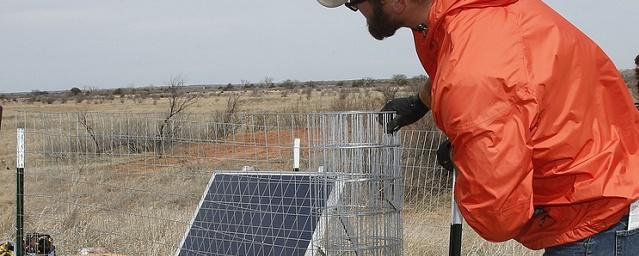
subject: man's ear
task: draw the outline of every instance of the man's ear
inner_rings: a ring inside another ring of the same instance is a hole
[[[390,8],[390,11],[395,15],[401,15],[406,10],[407,6],[407,1],[409,0],[385,0],[387,4]]]

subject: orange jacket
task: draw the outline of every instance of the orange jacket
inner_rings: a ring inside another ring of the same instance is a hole
[[[432,79],[432,109],[436,123],[452,141],[454,148],[454,162],[459,170],[455,194],[465,220],[485,239],[492,241],[515,239],[530,249],[540,249],[582,239],[606,229],[628,213],[628,205],[639,197],[639,112],[634,107],[627,87],[614,65],[599,47],[585,35],[540,0],[433,0],[428,22],[429,32],[414,31],[416,48],[422,64]]]

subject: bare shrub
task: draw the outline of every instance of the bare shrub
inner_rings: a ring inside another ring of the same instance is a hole
[[[70,95],[75,95],[73,96],[80,94],[82,92],[81,89],[77,88],[78,87],[74,87],[72,88],[68,91],[72,94]]]
[[[283,110],[284,113],[293,113],[298,114],[296,113],[301,113],[305,112],[302,109],[302,102],[300,102],[299,100],[294,103],[296,104],[291,105]]]
[[[261,89],[256,87],[257,88],[253,88],[251,92],[251,96],[254,97],[262,97],[264,93],[265,92]]]
[[[418,75],[411,78],[410,80],[410,84],[414,86],[417,86],[422,84],[425,83],[428,78],[427,76],[422,74],[423,75]]]
[[[398,86],[405,86],[409,84],[409,82],[407,76],[403,74],[396,74],[392,76],[392,80],[395,85]]]
[[[239,104],[240,96],[239,94],[233,94],[229,95],[224,113],[225,113],[225,116],[224,120],[226,121],[232,119],[232,117],[236,115],[236,114],[239,110],[240,106]]]
[[[395,99],[399,90],[399,88],[398,87],[387,85],[389,86],[382,86],[376,89],[374,89],[382,94],[382,101],[385,102],[389,101],[390,100]]]
[[[350,94],[349,90],[343,89],[339,89],[338,92],[337,98],[332,101],[330,105],[332,111],[344,111],[349,110],[352,106],[349,98]]]
[[[267,76],[262,80],[261,85],[262,87],[266,88],[270,88],[274,87],[274,79],[271,77]]]
[[[309,87],[308,87],[303,90],[303,94],[306,95],[306,100],[310,100],[312,98],[312,94],[313,88]]]
[[[372,78],[368,77],[366,77],[362,79],[363,83],[363,86],[366,87],[371,87],[375,85],[376,84],[376,80]]]
[[[89,135],[95,146],[95,151],[93,152],[98,153],[98,154],[102,152],[102,149],[100,143],[97,138],[95,128],[94,130],[94,125],[91,119],[89,118],[88,117],[88,113],[85,111],[76,114],[77,116],[78,123],[82,126]]]
[[[49,95],[49,92],[46,91],[34,90],[30,93],[31,96],[36,97],[36,96]]]
[[[122,97],[123,96],[125,95],[124,89],[120,88],[116,88],[118,89],[113,90],[112,94],[114,95],[118,95]]]
[[[167,142],[172,141],[175,135],[180,129],[179,122],[172,122],[176,117],[192,105],[198,101],[198,95],[190,94],[183,92],[182,89],[184,86],[184,80],[179,77],[172,77],[169,82],[168,90],[169,94],[169,106],[167,112],[165,112],[163,119],[158,125],[157,134],[157,151],[158,157],[162,156],[167,146]]]
[[[308,81],[304,83],[305,88],[306,87],[315,88],[318,84],[317,82],[310,80],[312,81]]]
[[[247,80],[241,80],[241,87],[244,89],[250,89],[254,87],[255,87],[255,85],[249,81]]]
[[[288,79],[279,84],[279,85],[285,89],[293,89],[297,87],[299,83],[300,82],[296,81],[293,80]]]
[[[359,89],[353,88],[344,88],[337,90],[336,98],[331,101],[329,109],[332,111],[375,111],[381,109],[383,102],[381,98],[375,93],[371,94],[371,90],[367,89],[362,90],[363,94]],[[326,91],[322,93],[329,94],[329,95],[335,93]]]
[[[238,113],[240,110],[240,94],[235,93],[228,96],[226,106],[223,112],[214,114],[212,124],[212,133],[215,138],[223,138],[235,132],[239,127],[239,118]]]

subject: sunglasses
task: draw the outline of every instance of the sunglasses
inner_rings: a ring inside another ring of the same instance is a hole
[[[352,11],[357,12],[358,10],[358,9],[357,5],[367,1],[369,0],[352,0],[350,1],[345,3],[345,6],[352,10]]]

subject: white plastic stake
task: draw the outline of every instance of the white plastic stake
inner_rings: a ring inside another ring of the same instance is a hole
[[[293,153],[294,155],[294,164],[293,162],[294,171],[299,171],[299,167],[300,147],[300,140],[299,138],[295,138],[294,143]]]
[[[630,210],[628,224],[628,230],[633,230],[639,228],[639,201],[637,201],[632,204],[631,203]]]
[[[452,223],[450,224],[463,224],[463,217],[455,200],[454,193],[455,186],[456,180],[456,176],[454,172],[453,175],[453,179],[452,192],[453,190],[451,203],[452,215]]]
[[[22,128],[18,128],[17,131],[17,158],[16,165],[17,163],[17,168],[24,168],[25,166],[24,161],[25,163],[25,156],[24,129]]]

